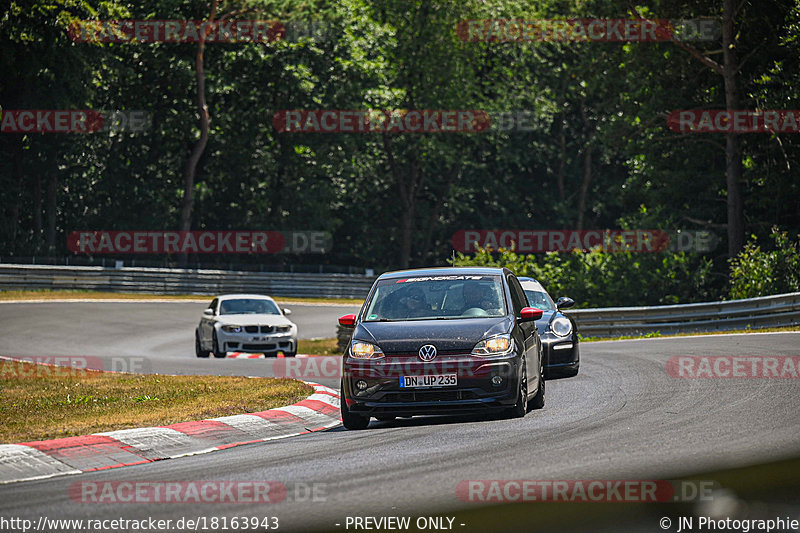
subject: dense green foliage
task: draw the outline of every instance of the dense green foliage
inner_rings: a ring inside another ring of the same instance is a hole
[[[731,261],[730,282],[730,298],[747,298],[793,292],[800,292],[800,241],[800,236],[795,236],[798,240],[794,240],[785,232],[781,232],[774,228],[771,237],[774,243],[774,250],[762,250],[754,235],[739,255]]]
[[[556,253],[522,255],[502,248],[496,253],[483,249],[471,256],[456,254],[455,266],[485,266],[506,267],[519,276],[533,277],[542,283],[554,299],[564,295],[575,299],[577,307],[598,307],[656,305],[705,301],[713,298],[709,291],[711,262],[702,256],[684,253],[640,254],[630,252],[612,253],[597,251],[562,254]]]
[[[567,292],[585,305],[668,303],[723,297],[728,291],[725,134],[677,134],[665,126],[671,110],[725,107],[723,78],[673,42],[464,42],[456,33],[458,21],[485,18],[720,18],[722,0],[653,0],[634,4],[622,1],[422,0],[244,0],[220,2],[219,13],[234,18],[316,22],[319,32],[270,44],[208,43],[205,49],[206,96],[211,120],[208,144],[196,169],[193,229],[326,230],[333,234],[333,250],[325,255],[200,257],[199,261],[345,265],[377,269],[446,264],[452,253],[451,236],[461,229],[627,228],[712,230],[721,240],[708,254],[569,254],[507,259],[546,282],[555,295]],[[78,229],[178,229],[183,192],[181,176],[199,132],[196,103],[195,44],[74,43],[66,29],[75,19],[208,19],[213,0],[12,0],[0,15],[0,105],[5,109],[81,109],[148,110],[153,120],[149,131],[84,134],[0,134],[0,257],[67,256],[66,235]],[[800,9],[796,0],[744,0],[735,16],[742,109],[800,109]],[[281,109],[470,109],[532,111],[536,119],[525,130],[448,134],[346,134],[280,133],[273,127],[272,116]],[[741,134],[746,232],[765,239],[773,225],[794,235],[800,230],[800,134]],[[732,295],[753,294],[795,286],[797,278],[769,270],[769,280],[748,287],[749,263],[765,253],[749,246],[733,271]],[[697,52],[719,59],[720,39],[689,43]],[[149,258],[174,264],[176,258]]]

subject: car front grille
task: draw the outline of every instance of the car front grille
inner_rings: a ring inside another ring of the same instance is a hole
[[[273,343],[268,344],[243,344],[242,347],[243,350],[253,351],[258,350],[270,351],[276,349],[276,345]]]
[[[448,356],[466,356],[470,355],[470,350],[437,350],[437,357]],[[418,358],[418,352],[398,351],[384,351],[386,356],[399,357]]]
[[[291,326],[285,325],[287,326],[249,325],[241,326],[244,332],[252,334],[257,333],[267,334],[276,332],[281,333],[289,332],[291,330]]]
[[[452,390],[447,391],[420,391],[389,393],[385,394],[379,401],[386,402],[425,402],[448,401],[453,401],[478,398],[472,391]]]

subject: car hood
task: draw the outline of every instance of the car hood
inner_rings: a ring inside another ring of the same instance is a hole
[[[216,322],[223,325],[267,325],[271,326],[286,325],[292,325],[294,324],[283,315],[267,314],[228,314],[216,316]]]
[[[439,352],[469,353],[478,341],[486,337],[509,332],[513,321],[509,317],[481,318],[438,320],[402,321],[394,322],[362,322],[357,325],[352,338],[375,343],[386,353],[416,353],[422,345],[429,343],[435,345]]]

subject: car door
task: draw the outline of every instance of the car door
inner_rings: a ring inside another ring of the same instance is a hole
[[[536,326],[534,321],[523,321],[519,320],[521,316],[521,309],[528,306],[527,299],[521,286],[517,278],[512,274],[508,274],[508,281],[515,318],[517,326],[521,331],[525,346],[524,354],[527,362],[529,372],[538,368],[537,345],[535,337]]]
[[[213,316],[202,315],[201,321],[200,332],[202,341],[205,346],[209,346],[211,342],[212,338],[214,320],[217,313],[218,300],[216,297],[207,308],[213,310]]]

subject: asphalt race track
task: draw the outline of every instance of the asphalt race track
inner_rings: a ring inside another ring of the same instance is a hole
[[[756,464],[800,456],[800,382],[796,379],[676,379],[666,374],[666,360],[677,355],[800,356],[800,332],[634,340],[582,344],[581,372],[576,378],[547,381],[547,406],[518,420],[431,417],[372,423],[368,430],[356,432],[339,429],[266,443],[248,445],[208,454],[79,475],[0,486],[0,516],[66,518],[171,518],[207,516],[278,516],[281,531],[298,531],[313,528],[344,531],[347,516],[454,515],[477,504],[460,502],[455,492],[461,480],[500,479],[672,479],[694,473]],[[39,355],[146,356],[155,372],[269,375],[272,360],[198,360],[193,353],[193,332],[203,304],[60,304],[0,304],[0,355]],[[68,490],[75,481],[281,481],[289,490],[286,500],[273,504],[120,504],[74,503]],[[353,311],[354,307],[290,305],[303,337],[333,336],[336,316]],[[315,484],[322,488],[315,502],[294,490]],[[455,531],[468,531],[469,522],[462,528],[456,518]],[[337,386],[335,378],[322,383]]]
[[[58,303],[0,303],[0,355],[13,356],[89,356],[101,359],[122,359],[121,364],[124,368],[125,358],[144,358],[147,370],[154,373],[241,375],[268,376],[274,360],[221,359],[199,359],[194,356],[194,330],[207,303],[174,301],[169,303],[131,302],[100,303],[82,302]],[[291,320],[298,325],[298,334],[301,339],[328,338],[336,336],[337,318],[343,314],[359,312],[359,305],[291,304],[281,305],[292,310]],[[339,384],[337,380],[324,380],[322,384],[338,388]]]

